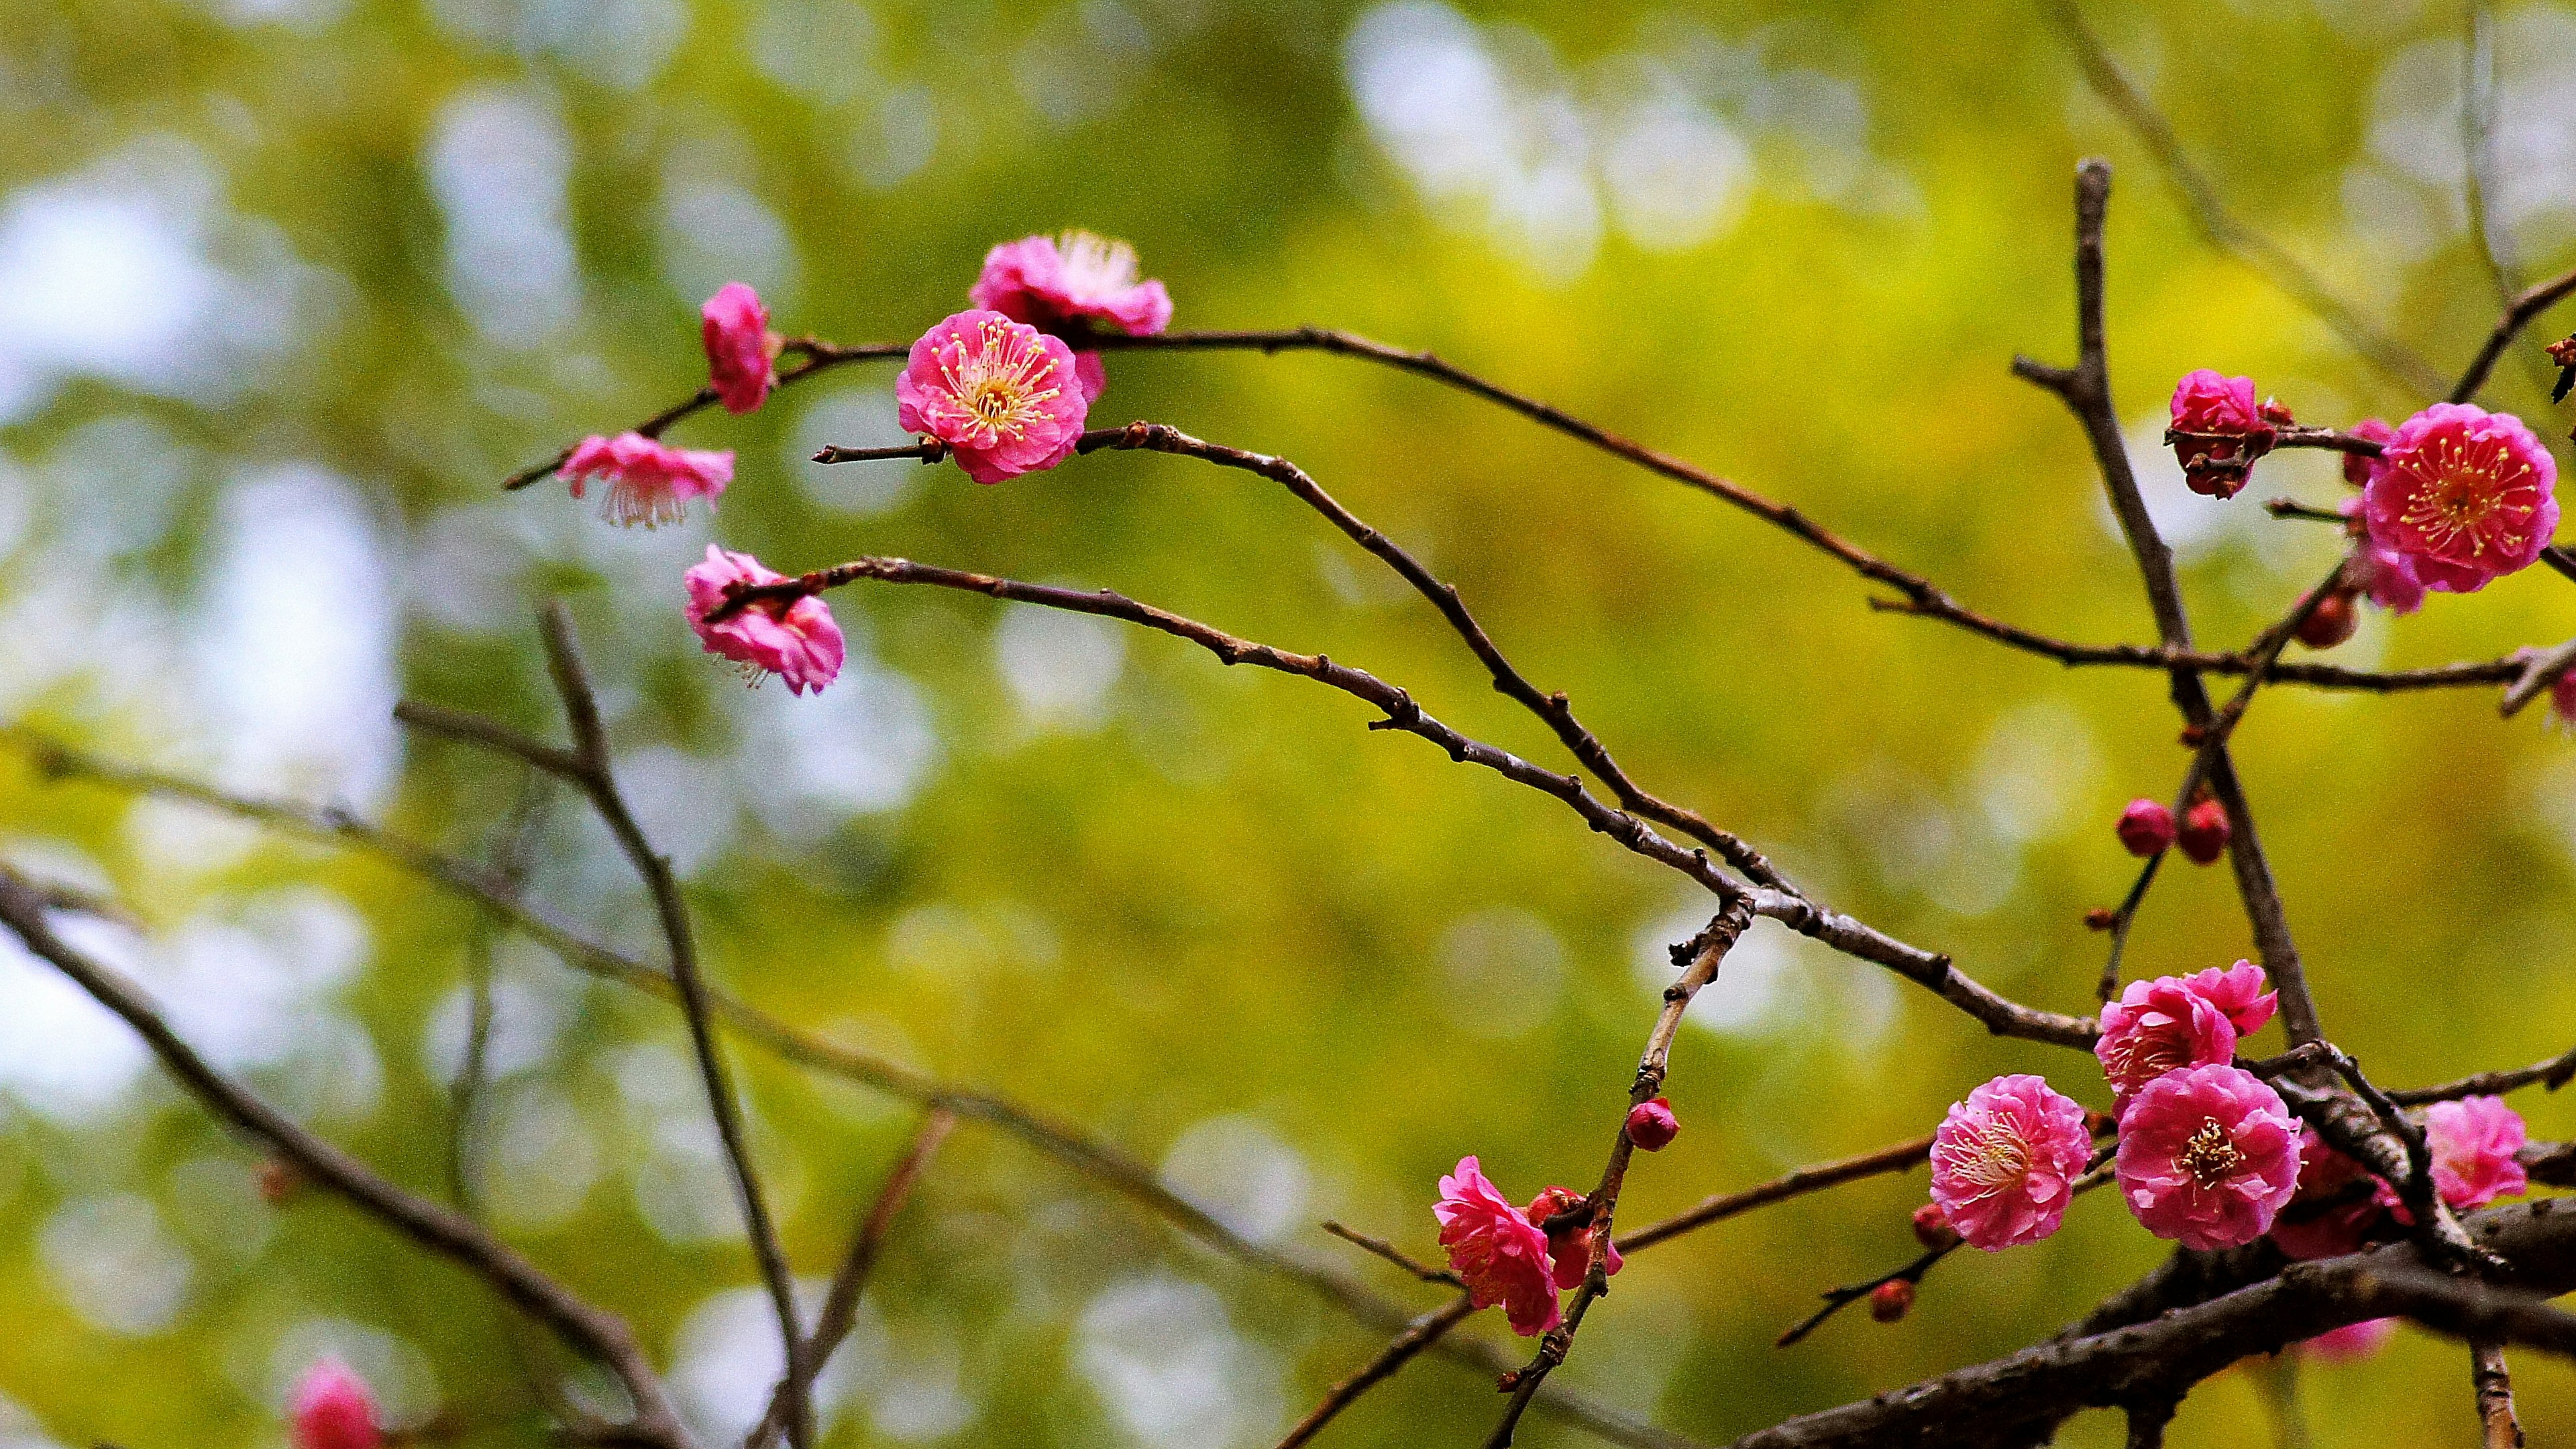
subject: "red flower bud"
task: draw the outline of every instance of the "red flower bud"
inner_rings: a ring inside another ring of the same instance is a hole
[[[2121,843],[2132,855],[2143,858],[2154,855],[2170,846],[2175,838],[2175,823],[2169,808],[2150,798],[2140,797],[2131,801],[2123,812],[2115,828]]]
[[[1960,1241],[1960,1236],[1950,1224],[1937,1203],[1926,1202],[1913,1211],[1912,1226],[1917,1240],[1927,1249],[1935,1250],[1950,1247]]]
[[[2095,907],[2087,910],[2083,919],[2087,929],[2095,931],[2106,931],[2112,928],[2117,920],[2116,912],[2109,908]]]
[[[2311,649],[2330,648],[2349,640],[2358,628],[2359,616],[2353,592],[2348,589],[2337,589],[2329,593],[2315,605],[2296,631],[2297,640]]]
[[[273,1207],[283,1205],[296,1195],[303,1182],[302,1174],[295,1166],[281,1157],[271,1156],[262,1160],[256,1170],[257,1189],[265,1202]]]
[[[2226,812],[2216,800],[2204,798],[2187,811],[2177,831],[2177,841],[2182,852],[2196,864],[2207,865],[2217,860],[2226,849],[2232,829]]]
[[[2563,367],[2576,366],[2576,335],[2565,339],[2547,344],[2544,349],[2552,363]]]
[[[1637,1149],[1650,1152],[1659,1151],[1674,1140],[1678,1132],[1678,1122],[1666,1099],[1658,1097],[1633,1108],[1626,1121],[1627,1136]]]
[[[1880,1323],[1891,1323],[1901,1320],[1913,1305],[1916,1293],[1914,1284],[1904,1279],[1896,1279],[1881,1284],[1870,1293],[1870,1312],[1873,1319]]]
[[[2295,424],[2295,420],[2290,409],[2273,397],[2266,397],[2260,406],[2259,414],[2263,420],[2278,426],[2291,426]]]

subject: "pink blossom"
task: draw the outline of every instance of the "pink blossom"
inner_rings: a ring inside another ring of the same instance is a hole
[[[2355,1187],[2370,1175],[2358,1162],[2327,1145],[2313,1127],[2301,1127],[2300,1163],[2294,1196],[2274,1222],[2270,1235],[2286,1256],[2298,1261],[2338,1256],[2359,1250],[2384,1213],[2381,1206]]]
[[[2231,1061],[2239,1033],[2224,1006],[2183,978],[2166,976],[2128,984],[2119,1000],[2104,1004],[2094,1050],[2115,1092],[2115,1110],[2124,1117],[2140,1092],[2150,1083],[2168,1073],[2188,1067]]]
[[[2408,556],[2365,534],[2356,547],[2349,566],[2351,576],[2377,605],[2396,614],[2410,614],[2422,607],[2427,587],[2418,576],[2414,562]]]
[[[2175,837],[2175,824],[2169,808],[2153,799],[2141,797],[2131,801],[2124,810],[2115,828],[2116,834],[2127,851],[2138,858],[2152,856],[2171,846]]]
[[[2084,1170],[2092,1145],[2082,1108],[2034,1075],[2006,1075],[1983,1084],[1950,1108],[1931,1148],[1931,1197],[1949,1223],[1968,1243],[1988,1252],[2039,1241],[2058,1229],[2071,1199],[2073,1182]]]
[[[2550,688],[2550,718],[2552,723],[2563,728],[2576,728],[2576,669],[2570,669],[2553,682]]]
[[[772,673],[785,679],[792,694],[818,691],[836,679],[844,661],[844,638],[826,604],[817,596],[758,600],[714,621],[709,617],[725,603],[729,584],[759,585],[780,582],[787,577],[763,567],[755,558],[710,544],[704,561],[684,574],[690,620],[706,651],[737,662],[755,686]]]
[[[1665,1097],[1657,1097],[1633,1108],[1626,1121],[1627,1136],[1637,1149],[1650,1152],[1659,1151],[1674,1140],[1678,1132],[1678,1121]]]
[[[310,1366],[297,1386],[289,1409],[295,1449],[376,1449],[383,1442],[374,1397],[367,1384],[340,1360],[327,1357]]]
[[[1555,1288],[1568,1291],[1578,1286],[1588,1273],[1594,1231],[1588,1224],[1580,1229],[1561,1229],[1548,1234]],[[1529,1222],[1544,1229],[1547,1219],[1584,1201],[1583,1196],[1564,1186],[1551,1186],[1534,1199],[1525,1212]],[[1623,1257],[1614,1244],[1608,1247],[1605,1257],[1606,1272],[1614,1276],[1623,1266]]]
[[[2278,993],[2268,990],[2268,978],[2262,967],[2242,958],[2230,968],[2207,968],[2185,979],[2183,984],[2215,1005],[2226,1016],[2241,1041],[2269,1022],[2275,1013]]]
[[[2295,1192],[2300,1164],[2298,1124],[2276,1092],[2259,1078],[2232,1065],[2213,1063],[2170,1072],[2145,1085],[2122,1117],[2116,1172],[2123,1195],[2137,1219],[2158,1237],[2179,1240],[2187,1249],[2208,1250],[2242,1245],[2267,1232]]]
[[[2424,1112],[2435,1189],[2443,1201],[2458,1211],[2481,1207],[2501,1196],[2518,1196],[2528,1188],[2527,1172],[2515,1154],[2528,1140],[2525,1121],[2498,1096],[2477,1096],[2431,1104]],[[2402,1223],[2414,1220],[2384,1180],[2379,1186],[2378,1199]]]
[[[2185,857],[2197,865],[2213,864],[2226,849],[2233,827],[2223,807],[2214,799],[2203,798],[2189,808],[2177,828],[2177,842]]]
[[[900,423],[906,430],[930,436],[950,446],[967,475],[984,484],[1057,465],[1072,453],[1082,433],[1089,400],[1077,382],[1074,357],[1063,341],[993,310],[961,312],[939,323],[913,345],[907,370],[896,380]]]
[[[2518,419],[2468,405],[2440,403],[2412,416],[2401,426],[2362,495],[2370,539],[2406,558],[2425,588],[2470,593],[2535,561],[2551,541],[2560,513],[2554,493],[2556,466],[2550,454]]]
[[[1058,335],[1081,324],[1101,323],[1128,335],[1154,335],[1167,329],[1173,306],[1162,281],[1139,280],[1140,264],[1132,246],[1076,229],[1056,238],[1032,236],[992,247],[969,294],[974,304]]]
[[[2247,482],[2252,464],[2270,450],[2276,437],[2272,419],[2257,401],[2251,378],[2229,378],[2205,367],[2185,375],[2178,383],[2170,403],[2171,424],[2168,436],[2185,471],[2187,485],[2195,492],[2223,499],[2233,497]]]
[[[2394,1334],[2400,1320],[2392,1316],[2355,1322],[2303,1341],[2299,1347],[2323,1361],[2338,1362],[2355,1360],[2371,1356],[2383,1348]]]
[[[584,498],[586,481],[599,480],[607,485],[600,503],[600,516],[617,525],[653,527],[682,520],[687,499],[703,496],[711,506],[733,479],[734,453],[673,448],[631,430],[612,439],[595,435],[581,441],[567,457],[561,469],[575,498]]]
[[[775,365],[784,340],[768,327],[769,318],[753,287],[734,281],[720,288],[701,308],[704,347],[710,364],[710,385],[728,412],[743,414],[758,409],[778,380]]]
[[[1502,1305],[1516,1334],[1537,1337],[1558,1325],[1560,1314],[1547,1234],[1485,1178],[1473,1155],[1461,1158],[1454,1173],[1438,1180],[1440,1199],[1433,1210],[1439,1223],[1439,1238],[1451,1266],[1465,1282],[1476,1307]]]
[[[2383,466],[2381,457],[2348,452],[2341,454],[2342,476],[2347,484],[2356,488],[2364,488]],[[2380,418],[2368,418],[2347,429],[2349,435],[2381,445],[2383,449],[2396,438],[2396,429]]]

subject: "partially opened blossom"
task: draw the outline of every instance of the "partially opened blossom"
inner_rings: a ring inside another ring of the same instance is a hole
[[[741,415],[759,408],[778,381],[775,364],[784,340],[768,328],[769,318],[753,287],[735,281],[720,288],[701,308],[704,345],[710,368],[710,385],[727,411]]]
[[[2168,807],[2152,799],[2141,797],[2131,801],[2125,808],[2115,828],[2118,837],[2128,853],[2141,858],[2155,855],[2173,844],[2175,837],[2175,822]]]
[[[299,1382],[290,1405],[291,1432],[296,1449],[378,1449],[384,1437],[377,1420],[378,1411],[371,1389],[355,1372],[337,1358],[324,1358],[311,1366]]]
[[[2384,465],[2380,456],[2346,452],[2340,455],[2342,475],[2347,485],[2362,489]],[[2396,438],[2396,429],[2382,419],[2370,418],[2355,424],[2347,430],[2350,435],[2380,445],[2383,449]]]
[[[2187,484],[2191,491],[2223,499],[2233,497],[2247,483],[2253,463],[2272,449],[2276,436],[2275,421],[2286,421],[2286,412],[2268,416],[2266,408],[2258,403],[2251,378],[2230,378],[2204,367],[2182,377],[2170,402],[2170,428],[2167,435],[2184,469]]]
[[[790,599],[760,599],[717,617],[727,603],[731,587],[782,583],[787,577],[764,567],[754,557],[709,545],[705,560],[684,574],[688,616],[705,649],[740,664],[754,686],[773,673],[785,680],[792,694],[818,691],[835,680],[844,662],[845,640],[826,603],[810,594]]]
[[[2423,586],[2439,591],[2468,593],[2534,562],[2551,541],[2560,513],[2554,490],[2557,466],[2548,451],[2517,418],[2462,404],[2438,403],[2408,419],[2385,449],[2382,468],[2371,477],[2362,499],[2370,539],[2406,558]]]
[[[2240,1039],[2258,1030],[2274,1017],[2278,993],[2268,989],[2268,976],[2262,967],[2242,958],[2229,968],[2207,968],[2182,980],[2186,988],[2204,997],[2226,1016]]]
[[[2135,1217],[2153,1233],[2196,1251],[2241,1246],[2267,1232],[2295,1192],[2300,1165],[2299,1125],[2277,1093],[2255,1075],[2230,1065],[2210,1064],[2169,1072],[2144,1086],[2122,1117],[2116,1170],[2120,1188]]]
[[[2499,1197],[2519,1195],[2528,1188],[2528,1175],[2516,1154],[2529,1141],[2524,1120],[2498,1096],[2476,1096],[2431,1104],[2424,1115],[2435,1189],[2445,1204],[2462,1211],[2486,1205]],[[2384,1181],[2379,1186],[2379,1198],[2401,1222],[2412,1222],[2412,1216]]]
[[[2401,1320],[2393,1316],[2359,1321],[2304,1340],[2298,1345],[2302,1351],[2328,1362],[2343,1362],[2369,1357],[2384,1347],[2394,1334]]]
[[[1095,324],[1129,335],[1157,335],[1169,326],[1173,305],[1162,281],[1141,279],[1138,256],[1131,245],[1075,229],[1055,238],[1038,235],[994,246],[969,294],[976,307],[993,310],[1052,333]]]
[[[595,435],[582,440],[567,457],[561,469],[574,498],[586,497],[586,484],[595,481],[606,485],[598,508],[602,517],[617,525],[653,527],[682,520],[687,499],[704,498],[712,505],[733,479],[733,452],[674,448],[632,430],[612,438]]]
[[[2231,1060],[2239,1034],[2226,1009],[2189,979],[2166,976],[2128,984],[2119,1000],[2104,1004],[2094,1050],[2114,1091],[2116,1110],[2124,1115],[2138,1094],[2150,1083],[2168,1073],[2188,1067]],[[2264,1018],[2269,1018],[2269,998],[2265,998]]]
[[[2225,851],[2233,828],[2223,806],[2214,799],[2203,798],[2187,809],[2176,830],[2177,844],[2186,858],[2197,864],[2205,865],[2215,862]]]
[[[1524,1211],[1506,1199],[1482,1173],[1473,1155],[1461,1158],[1454,1173],[1438,1180],[1440,1198],[1433,1211],[1439,1224],[1439,1240],[1477,1307],[1503,1306],[1512,1329],[1522,1336],[1539,1336],[1558,1325],[1560,1314],[1547,1234]]]
[[[946,443],[970,478],[989,484],[1054,466],[1072,454],[1083,430],[1089,400],[1076,378],[1074,356],[1063,341],[993,310],[960,312],[936,325],[912,346],[908,366],[896,383],[901,427]]]
[[[1588,1225],[1547,1232],[1555,1288],[1568,1291],[1580,1285],[1588,1271],[1594,1233]],[[1564,1186],[1552,1186],[1542,1192],[1527,1208],[1526,1217],[1544,1231],[1548,1219],[1584,1201],[1583,1196]],[[1606,1249],[1605,1272],[1616,1275],[1623,1265],[1623,1257],[1613,1243]]]
[[[1931,1147],[1931,1197],[1949,1223],[1968,1243],[1988,1252],[2039,1241],[2058,1229],[2091,1150],[2083,1109],[2035,1075],[2005,1075],[1981,1085],[1949,1109]]]
[[[1672,1142],[1678,1134],[1678,1121],[1667,1100],[1661,1096],[1633,1107],[1627,1119],[1626,1130],[1628,1138],[1640,1150],[1651,1152],[1658,1151]]]
[[[2298,1261],[2340,1256],[2360,1249],[2386,1212],[2363,1184],[2371,1175],[2358,1162],[2326,1144],[2313,1127],[2301,1127],[2300,1164],[2294,1194],[2274,1222],[2270,1235],[2286,1256]]]

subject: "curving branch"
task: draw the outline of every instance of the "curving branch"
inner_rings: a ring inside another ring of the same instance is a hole
[[[2449,401],[2462,404],[2473,399],[2485,383],[2499,359],[2517,336],[2541,315],[2576,292],[2576,269],[2523,291],[2507,308],[2463,374],[2447,395]]]
[[[617,1379],[632,1403],[633,1419],[616,1430],[623,1440],[660,1449],[689,1449],[690,1443],[664,1388],[624,1321],[582,1300],[471,1219],[392,1183],[347,1152],[310,1132],[213,1067],[168,1024],[138,985],[60,940],[46,920],[45,896],[0,867],[0,926],[136,1031],[170,1074],[202,1105],[274,1151],[311,1181],[332,1190],[423,1247],[474,1272],[578,1353],[602,1363]]]

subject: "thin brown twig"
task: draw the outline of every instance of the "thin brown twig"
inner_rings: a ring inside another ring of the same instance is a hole
[[[1359,1232],[1337,1221],[1328,1220],[1320,1225],[1324,1231],[1390,1263],[1421,1281],[1462,1288],[1466,1285],[1454,1271],[1432,1267],[1413,1258],[1385,1240]]]
[[[2473,399],[2513,340],[2538,317],[2571,295],[2576,295],[2576,269],[2524,290],[2507,308],[2446,399],[2461,404]]]
[[[779,385],[786,386],[843,365],[859,361],[901,357],[909,351],[906,344],[890,344],[844,347],[809,337],[788,340],[782,352],[800,356],[802,361],[778,372]],[[628,429],[654,439],[676,423],[715,403],[719,397],[711,385]],[[506,478],[501,486],[506,491],[520,490],[557,472],[570,458],[574,448],[567,446],[547,461],[524,468]]]
[[[1927,1135],[1866,1153],[1800,1169],[1751,1188],[1710,1197],[1690,1209],[1619,1238],[1616,1244],[1623,1254],[1635,1252],[1706,1225],[1781,1200],[1879,1174],[1906,1171],[1926,1160],[1933,1138]]]
[[[2555,1092],[2576,1077],[2576,1048],[2525,1068],[2483,1072],[2432,1086],[2391,1091],[2387,1094],[2398,1105],[2420,1105],[2478,1095],[2499,1095],[2538,1083]]]
[[[1867,1298],[1888,1283],[1899,1281],[1918,1285],[1931,1268],[1961,1245],[1960,1241],[1954,1240],[1937,1247],[1929,1248],[1902,1267],[1874,1278],[1828,1289],[1822,1295],[1823,1303],[1808,1316],[1782,1332],[1775,1340],[1774,1348],[1786,1348],[1796,1345],[1851,1303]]]
[[[601,1363],[614,1374],[632,1402],[634,1418],[618,1430],[629,1442],[684,1449],[690,1442],[658,1377],[625,1322],[581,1299],[471,1219],[387,1181],[351,1154],[313,1134],[216,1069],[166,1022],[139,987],[61,940],[49,927],[44,899],[12,873],[0,868],[0,920],[25,946],[135,1030],[172,1076],[204,1106],[273,1150],[313,1182],[325,1186],[423,1246],[477,1274],[578,1352]]]
[[[1400,1370],[1406,1363],[1437,1342],[1476,1310],[1471,1296],[1463,1293],[1449,1303],[1416,1318],[1404,1331],[1358,1370],[1331,1386],[1321,1401],[1283,1437],[1275,1449],[1297,1449],[1310,1441],[1352,1402]]]

